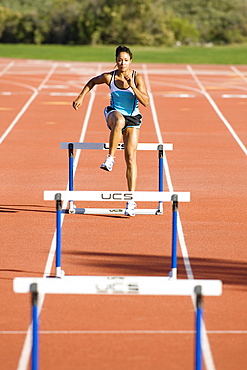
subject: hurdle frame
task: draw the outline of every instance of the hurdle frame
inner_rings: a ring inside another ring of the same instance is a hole
[[[73,166],[74,168],[74,149],[85,150],[109,150],[109,143],[95,143],[73,142],[60,142],[60,149],[68,149],[69,164],[68,162],[69,191],[74,191]],[[164,189],[163,159],[164,153],[164,149],[168,151],[173,150],[173,144],[169,143],[162,143],[158,144],[154,143],[138,143],[137,150],[141,150],[158,151],[158,191],[163,191]],[[64,213],[77,214],[122,214],[123,216],[125,210],[120,208],[113,208],[109,209],[105,208],[77,208],[74,203],[74,200],[69,200],[69,210],[63,210]],[[144,214],[155,215],[159,215],[163,214],[163,202],[159,201],[156,209],[137,209],[135,213],[139,215]],[[117,150],[124,150],[124,144],[120,143],[117,148]]]
[[[171,295],[182,296],[191,296],[194,294],[196,298],[195,324],[194,348],[195,370],[202,370],[202,345],[201,338],[202,316],[202,295],[214,296],[218,296],[222,294],[222,282],[219,280],[196,280],[190,279],[171,281],[168,282],[161,277],[132,277],[128,276],[124,277],[88,276],[83,276],[77,277],[65,277],[62,279],[44,278],[14,278],[13,285],[13,289],[15,293],[31,293],[32,313],[32,341],[31,362],[32,370],[39,370],[39,325],[38,298],[39,292],[43,294],[83,294],[126,295],[126,294],[134,296],[138,295],[167,296]],[[157,283],[152,286],[156,288],[154,292],[150,283],[150,278],[154,283],[156,279],[162,283],[157,291]],[[113,289],[114,285],[111,280],[116,284],[117,290]],[[103,284],[98,283],[103,279]],[[70,280],[66,284],[66,279]],[[83,285],[82,280],[85,280]]]
[[[124,201],[128,198],[141,201],[148,201],[144,198],[150,196],[152,202],[153,201],[172,202],[172,237],[171,260],[171,269],[168,275],[169,279],[177,279],[177,224],[178,202],[179,198],[183,201],[190,201],[190,193],[186,192],[179,192],[175,193],[167,192],[109,192],[93,191],[89,192],[85,191],[44,191],[44,200],[56,200],[56,270],[55,277],[63,277],[65,274],[61,267],[62,233],[61,223],[62,209],[62,200],[68,200],[72,198],[77,200],[98,201],[115,201],[116,195],[119,201]]]

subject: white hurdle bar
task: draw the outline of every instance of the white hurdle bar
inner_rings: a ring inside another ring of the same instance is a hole
[[[75,142],[61,142],[60,145],[60,149],[68,149],[70,144],[73,144],[73,148],[75,149],[86,150],[109,150],[109,143],[95,143]],[[171,143],[159,143],[161,144],[155,143],[138,143],[137,150],[146,150],[150,151],[159,150],[159,146],[161,145],[163,146],[163,150],[168,151],[172,151],[173,149],[173,144]],[[125,144],[122,143],[118,144],[117,150],[124,150],[124,145]]]
[[[119,277],[115,276],[111,277],[101,276],[72,276],[59,279],[49,278],[15,278],[13,282],[13,290],[17,293],[32,293],[32,343],[31,362],[32,370],[39,370],[39,320],[38,303],[39,293],[46,294],[96,294],[113,295],[111,294],[121,295],[126,294],[134,296],[138,295],[165,296],[190,296],[195,295],[196,308],[195,323],[195,370],[202,370],[202,346],[201,342],[202,312],[202,296],[218,296],[222,294],[222,282],[219,280],[183,280],[169,281],[164,277],[146,277],[131,276]]]
[[[38,292],[46,294],[124,294],[147,295],[160,295],[183,296],[189,296],[193,295],[196,286],[201,286],[202,294],[206,296],[218,296],[222,294],[222,282],[219,280],[209,280],[203,279],[199,280],[189,279],[184,279],[170,280],[166,277],[154,276],[71,276],[65,276],[61,278],[44,277],[42,278],[26,277],[14,278],[13,285],[14,292],[19,293],[29,293],[31,284],[36,283],[38,287]]]
[[[177,279],[177,223],[178,201],[190,202],[190,192],[184,192],[173,193],[169,192],[133,192],[115,191],[111,192],[107,191],[73,191],[75,192],[67,191],[44,191],[44,200],[56,200],[56,277],[61,277],[65,274],[61,269],[61,248],[62,232],[61,227],[62,201],[67,201],[70,199],[92,201],[124,201],[132,199],[136,201],[153,201],[172,202],[172,210],[173,214],[172,225],[172,245],[171,268],[169,275],[170,279]]]
[[[74,189],[73,171],[74,161],[74,149],[85,150],[109,150],[109,143],[96,143],[74,142],[63,142],[59,144],[61,149],[68,149],[69,163],[69,191],[73,191]],[[164,191],[163,160],[164,150],[173,150],[173,144],[169,143],[165,144],[147,143],[138,143],[137,150],[147,150],[158,151],[159,165],[159,178],[158,191]],[[75,214],[73,213],[82,214],[124,214],[124,209],[89,208],[77,208],[74,204],[74,200],[70,199],[68,213]],[[136,213],[137,214],[159,215],[163,213],[163,203],[160,201],[156,209],[138,209]],[[120,150],[124,150],[124,143],[119,143],[117,149]]]
[[[190,202],[190,192],[166,192],[144,191],[87,191],[65,191],[55,190],[49,191],[44,191],[44,200],[56,200],[57,193],[61,195],[61,200],[68,201],[72,198],[78,201],[96,201],[94,202],[103,201],[123,201],[125,202],[131,200],[143,202],[154,202],[158,201],[167,202],[171,202],[174,195],[177,195],[178,201],[186,202]]]

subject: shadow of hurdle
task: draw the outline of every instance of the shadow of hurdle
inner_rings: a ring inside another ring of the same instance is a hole
[[[69,255],[73,257],[70,261],[74,264],[83,266],[88,269],[93,268],[94,271],[96,267],[99,274],[123,276],[128,275],[133,276],[166,276],[170,268],[171,260],[170,256],[143,255],[137,254],[107,253],[81,251],[75,250],[77,251],[64,251],[63,255]],[[195,280],[196,279],[219,279],[225,284],[242,286],[243,287],[247,286],[247,263],[223,259],[197,258],[190,257],[190,261]],[[182,256],[178,258],[178,278],[186,279],[187,277]]]

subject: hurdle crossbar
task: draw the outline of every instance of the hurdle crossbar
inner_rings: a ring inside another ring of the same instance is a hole
[[[192,296],[194,293],[196,286],[201,286],[201,294],[208,296],[218,296],[222,294],[222,283],[220,280],[188,279],[184,279],[170,280],[166,277],[150,276],[92,276],[65,276],[61,278],[54,278],[50,277],[38,278],[26,277],[14,278],[13,285],[14,292],[19,293],[26,293],[30,292],[30,286],[34,283],[36,283],[38,288],[38,292],[46,294],[125,294],[148,295]]]
[[[54,190],[52,191],[44,191],[44,200],[56,200],[56,195],[61,193],[61,199],[64,201],[68,201],[71,199],[79,201],[127,201],[131,200],[149,202],[155,202],[159,201],[166,202],[171,202],[174,195],[177,195],[179,201],[186,202],[190,202],[190,192],[175,192],[177,193],[170,192],[134,191],[135,192],[125,191],[66,191]]]
[[[69,149],[69,145],[72,144],[74,149],[87,150],[109,150],[109,143],[96,143],[76,142],[61,142],[60,145],[60,149]],[[159,150],[161,145],[162,145],[162,149],[168,151],[172,151],[173,149],[173,144],[171,143],[158,144],[156,143],[138,143],[137,150],[142,150],[155,151]],[[121,143],[117,145],[117,150],[124,150],[124,145],[125,144]]]

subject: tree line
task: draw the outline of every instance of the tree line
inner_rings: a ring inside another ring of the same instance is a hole
[[[239,43],[247,41],[247,0],[130,0],[0,0],[0,43],[61,44],[79,45],[114,44],[120,44],[154,46],[173,46],[177,44],[206,44],[210,43],[219,44]]]

